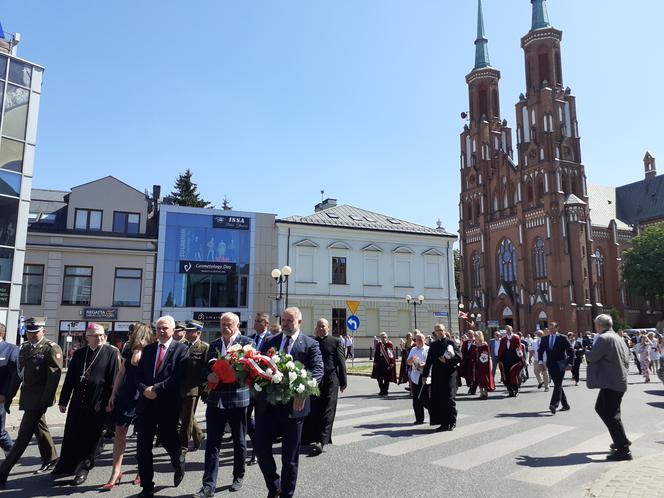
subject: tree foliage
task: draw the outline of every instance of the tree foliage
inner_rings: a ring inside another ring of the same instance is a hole
[[[225,195],[222,202],[222,206],[221,206],[223,210],[232,210],[233,208],[231,204],[231,202]]]
[[[457,291],[458,295],[461,291],[461,258],[459,249],[453,249],[454,272],[454,276],[455,284]]]
[[[193,207],[210,207],[211,203],[202,199],[197,190],[197,185],[192,180],[192,172],[189,168],[185,172],[180,174],[176,180],[173,192],[169,195],[175,205]]]
[[[623,258],[623,277],[629,290],[647,299],[652,299],[658,296],[664,296],[664,223],[659,223],[646,228],[637,236],[632,239],[632,247],[625,252]]]
[[[613,307],[609,313],[612,318],[613,322],[613,330],[617,331],[620,330],[626,330],[631,328],[630,324],[629,324],[624,320],[622,315],[621,315],[619,310]]]

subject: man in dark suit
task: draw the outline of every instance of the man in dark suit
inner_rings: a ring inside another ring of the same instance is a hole
[[[329,321],[322,317],[317,323],[315,333],[321,352],[324,368],[323,380],[320,384],[320,394],[311,398],[311,411],[304,421],[303,434],[303,444],[311,444],[314,454],[317,455],[323,452],[324,445],[331,443],[332,428],[335,416],[338,396],[339,391],[343,392],[347,385],[347,381],[345,361],[345,345],[344,340],[329,334]]]
[[[10,406],[20,384],[20,380],[18,374],[18,364],[19,348],[12,344],[8,343],[4,340],[5,336],[6,328],[4,324],[0,322],[0,445],[6,456],[11,450],[14,443],[11,437],[5,428],[6,413],[9,413]]]
[[[570,409],[564,390],[562,385],[565,371],[571,367],[573,361],[574,353],[572,346],[566,336],[558,333],[558,323],[552,322],[550,326],[546,329],[547,335],[541,339],[539,347],[539,358],[544,358],[544,353],[546,353],[546,364],[550,377],[554,384],[554,388],[552,394],[549,408],[552,414],[555,414],[559,404],[562,404],[561,411],[566,411]],[[542,359],[539,364],[543,364]]]
[[[137,384],[140,395],[137,407],[137,454],[139,473],[142,488],[141,497],[152,497],[154,493],[152,443],[158,433],[160,442],[169,455],[174,469],[174,486],[178,486],[184,477],[184,460],[178,436],[178,424],[181,402],[181,391],[182,377],[188,354],[188,347],[173,338],[175,322],[171,316],[163,316],[156,322],[156,334],[158,341],[145,347],[137,371]]]
[[[239,318],[236,314],[228,312],[221,315],[221,337],[214,340],[210,345],[207,356],[207,382],[217,386],[208,395],[206,414],[207,437],[202,484],[202,488],[194,494],[194,498],[204,498],[214,496],[216,490],[219,465],[219,453],[226,424],[230,425],[233,443],[234,462],[233,467],[233,481],[229,491],[237,491],[241,490],[245,469],[246,447],[246,411],[250,398],[249,386],[241,385],[237,382],[221,383],[219,378],[212,370],[214,363],[236,347],[241,347],[254,344],[251,338],[241,335],[239,328]]]
[[[249,336],[254,343],[256,350],[260,350],[263,343],[271,338],[272,336],[268,329],[270,325],[269,322],[269,315],[266,313],[260,312],[255,314],[254,323],[254,334]],[[247,432],[252,444],[252,454],[248,461],[247,459],[247,464],[252,465],[257,463],[257,459],[255,453],[255,445],[254,441],[255,431],[255,423],[253,415],[254,407],[253,400],[250,399],[249,405],[247,408]]]
[[[310,412],[310,398],[295,398],[292,402],[285,405],[269,405],[264,397],[256,400],[256,451],[259,465],[268,489],[268,498],[292,498],[296,487],[302,426],[304,417]],[[319,384],[322,380],[324,369],[320,349],[317,342],[300,331],[302,316],[298,308],[292,307],[283,310],[281,323],[283,331],[266,342],[261,346],[261,352],[265,353],[272,348],[279,352],[285,352],[291,355],[294,361],[299,361]],[[277,435],[282,437],[281,457],[282,461],[281,479],[277,471],[272,451],[272,446]]]

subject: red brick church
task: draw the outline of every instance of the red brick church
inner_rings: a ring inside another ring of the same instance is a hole
[[[628,296],[619,277],[620,260],[631,239],[643,224],[664,219],[664,207],[657,204],[664,196],[664,175],[656,176],[654,157],[647,154],[645,159],[646,179],[620,188],[587,185],[582,158],[575,100],[569,87],[564,84],[561,51],[562,32],[550,24],[545,0],[532,0],[532,27],[521,40],[525,62],[526,90],[516,103],[516,147],[512,141],[512,130],[501,116],[499,102],[500,71],[490,65],[487,39],[485,34],[481,0],[478,0],[478,29],[474,69],[466,76],[469,95],[468,121],[461,135],[461,192],[460,196],[461,298],[467,312],[481,315],[484,324],[502,327],[509,323],[522,332],[531,332],[551,321],[559,322],[563,331],[591,331],[593,316],[617,308],[632,326],[654,326],[661,318],[662,303],[645,303]],[[645,208],[655,218],[639,219],[639,203],[654,204]],[[646,200],[637,191],[649,192]]]

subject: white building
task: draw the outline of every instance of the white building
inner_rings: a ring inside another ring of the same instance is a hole
[[[449,329],[457,330],[458,325],[456,317],[457,301],[454,283],[453,248],[456,236],[440,228],[430,228],[347,205],[336,205],[335,199],[327,199],[315,207],[315,213],[307,216],[293,216],[277,220],[279,268],[287,264],[294,270],[288,282],[288,305],[300,307],[303,314],[303,332],[312,334],[316,319],[323,317],[329,320],[335,335],[344,333],[349,312],[346,301],[360,301],[357,315],[360,320],[360,328],[354,333],[356,350],[366,350],[371,346],[373,337],[383,330],[394,339],[415,328],[415,311],[417,315],[417,328],[427,333],[431,331],[434,323],[443,323]],[[406,302],[406,295],[424,297],[423,304],[415,306]]]

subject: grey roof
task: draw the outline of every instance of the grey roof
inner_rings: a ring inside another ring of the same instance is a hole
[[[587,184],[591,223],[596,226],[608,227],[611,220],[615,220],[618,229],[629,230],[629,226],[618,218],[616,214],[616,189],[613,187],[598,185]]]
[[[306,216],[290,216],[276,221],[280,222],[346,228],[381,231],[409,233],[451,237],[456,237],[456,235],[448,232],[441,228],[434,228],[420,225],[385,215],[365,210],[348,205],[337,205]]]
[[[55,214],[56,219],[49,223],[40,223],[39,221],[31,223],[30,228],[35,229],[43,226],[48,229],[64,229],[66,223],[67,207],[67,197],[70,193],[67,191],[40,189],[31,189],[30,213]]]
[[[660,218],[664,218],[664,175],[660,175],[652,178],[643,180],[616,188],[617,212],[618,216],[626,223],[633,224]]]
[[[564,203],[566,205],[585,205],[586,203],[581,199],[574,194],[572,192],[567,198]]]

